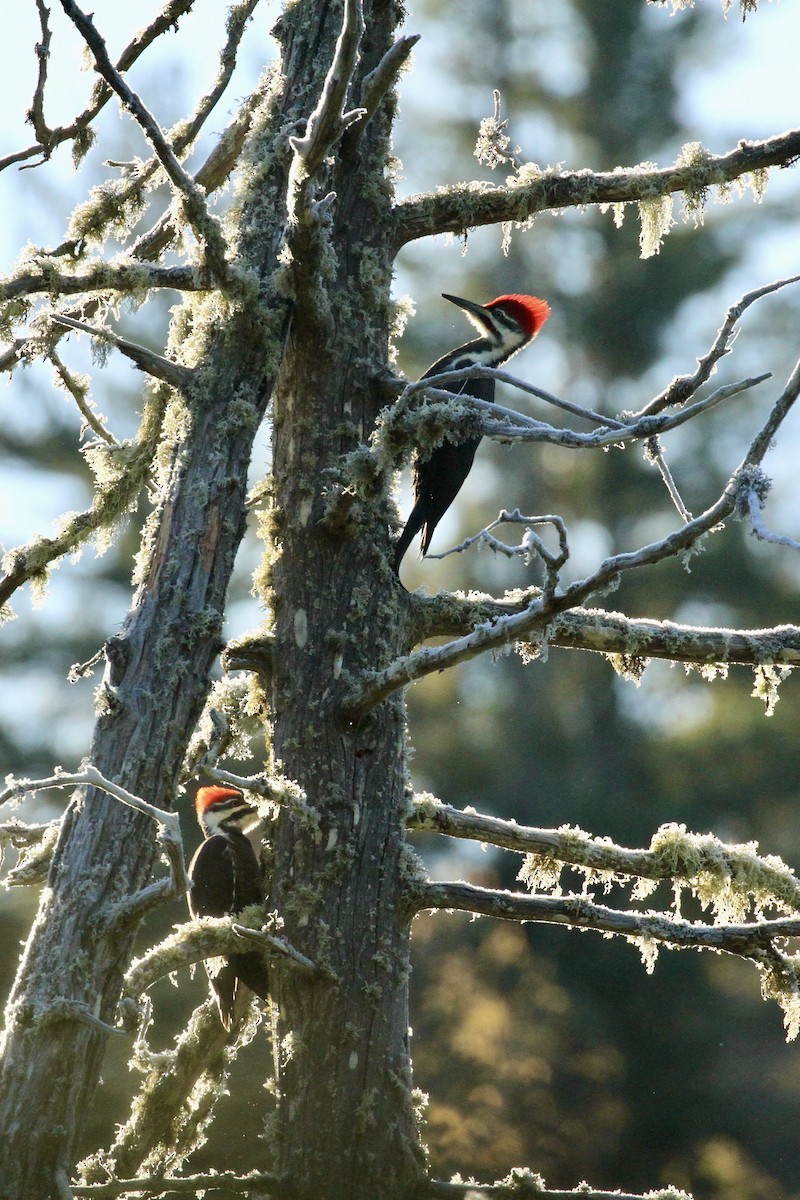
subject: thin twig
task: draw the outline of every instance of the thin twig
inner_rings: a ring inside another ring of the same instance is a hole
[[[108,444],[117,448],[121,445],[116,438],[105,426],[102,421],[93,410],[87,399],[88,381],[84,384],[80,383],[62,361],[54,348],[47,354],[54,367],[57,375],[65,388],[73,398],[83,419],[84,424],[81,428],[81,437],[88,427],[102,440]]]
[[[94,119],[114,93],[102,81],[98,81],[88,106],[70,125],[49,130],[47,143],[41,142],[0,159],[0,171],[16,163],[22,163],[41,154],[41,161],[46,161],[56,146],[66,141],[74,139],[87,131]],[[170,0],[153,21],[129,43],[117,61],[117,71],[126,72],[158,37],[176,27],[179,18],[191,9],[195,0]]]
[[[205,251],[205,258],[217,281],[221,284],[228,280],[228,272],[225,242],[218,223],[207,210],[204,192],[183,168],[155,119],[111,62],[104,41],[96,29],[92,19],[80,9],[74,0],[60,0],[65,12],[76,27],[94,56],[96,68],[143,130],[168,177],[177,191],[184,197],[187,218]]]
[[[155,353],[142,346],[122,338],[109,329],[96,327],[62,314],[53,313],[50,318],[56,324],[88,334],[102,343],[109,343],[134,362],[139,369],[179,390],[186,390],[194,375],[193,370]]]
[[[475,409],[482,413],[480,428],[482,435],[504,442],[545,443],[568,449],[603,449],[663,434],[679,427],[723,402],[769,379],[770,372],[721,386],[710,395],[692,405],[674,412],[643,416],[627,424],[606,418],[600,428],[587,433],[550,425],[482,399],[463,393],[446,392],[429,386],[425,388],[425,394],[463,408],[474,423],[470,410]],[[412,439],[417,426],[428,424],[431,414],[423,408],[413,412],[392,414],[389,420],[393,431],[398,427],[403,428]],[[490,367],[466,368],[463,374],[484,377],[494,373]],[[457,409],[452,421],[453,431],[458,429]]]
[[[692,520],[692,514],[686,507],[676,485],[670,469],[667,464],[658,436],[648,440],[645,446],[645,456],[647,460],[655,463],[676,510],[685,522]]]
[[[795,275],[768,284],[747,293],[727,310],[724,320],[710,349],[698,362],[697,370],[693,374],[676,377],[666,389],[633,416],[642,416],[659,412],[668,407],[683,403],[698,390],[700,386],[708,380],[714,371],[719,360],[730,351],[732,336],[739,318],[757,300],[782,288],[800,280],[800,275]]]

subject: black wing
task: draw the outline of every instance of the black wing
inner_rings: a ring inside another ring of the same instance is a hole
[[[452,503],[469,475],[481,437],[456,443],[447,439],[424,461],[415,460],[412,475],[412,485],[415,503],[395,550],[394,567],[396,573],[413,538],[422,530],[421,553],[426,554],[435,528]],[[470,379],[460,387],[459,391],[489,402],[494,402],[495,384],[494,379]],[[433,367],[427,374],[436,372]]]
[[[236,831],[230,836],[214,835],[202,843],[191,860],[188,872],[193,885],[189,893],[189,909],[194,918],[206,916],[219,917],[239,912],[250,905],[260,903],[264,897],[260,868],[254,851],[248,839]],[[231,1027],[238,982],[243,983],[264,1000],[269,997],[269,979],[266,964],[258,952],[247,952],[207,961],[207,971],[216,995],[222,1023],[227,1030]]]

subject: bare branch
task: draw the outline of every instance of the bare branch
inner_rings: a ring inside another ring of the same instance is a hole
[[[360,0],[345,0],[342,26],[318,103],[308,118],[303,136],[289,138],[295,157],[290,178],[290,199],[292,195],[292,182],[299,192],[304,180],[312,179],[325,157],[347,128],[366,114],[366,109],[357,109],[345,114],[344,108],[358,59],[359,44],[364,31],[364,20]],[[289,205],[294,210],[297,201]]]
[[[469,228],[507,222],[524,222],[540,212],[580,206],[641,202],[678,192],[700,193],[715,185],[725,184],[753,172],[760,172],[771,166],[790,166],[800,157],[800,130],[792,130],[762,141],[754,142],[740,141],[735,149],[719,156],[703,153],[698,161],[655,170],[623,169],[607,172],[540,170],[530,166],[530,181],[511,187],[483,187],[477,192],[472,184],[463,184],[443,192],[411,198],[398,204],[395,209],[396,226],[395,251],[414,239],[450,232],[463,233]]]
[[[91,123],[114,93],[103,82],[97,81],[90,104],[70,125],[49,130],[46,140],[0,159],[0,171],[16,163],[21,163],[40,155],[43,161],[48,159],[59,144],[85,136]],[[116,66],[118,71],[123,72],[129,69],[141,55],[160,35],[177,26],[179,18],[191,9],[195,0],[169,0],[157,17],[129,43],[118,60]]]
[[[383,98],[396,79],[415,45],[420,40],[420,35],[407,35],[399,37],[373,70],[363,80],[362,94],[363,114],[354,124],[353,129],[357,132],[371,119]]]
[[[645,459],[655,463],[676,510],[684,522],[692,520],[692,514],[686,507],[676,485],[670,469],[667,464],[658,436],[648,439],[645,445]]]
[[[441,559],[466,550],[476,543],[484,544],[492,551],[510,557],[522,557],[528,562],[536,555],[542,558],[547,568],[558,571],[569,558],[566,526],[562,518],[556,514],[526,516],[517,509],[513,511],[501,510],[496,519],[478,533],[464,539],[460,544],[440,553],[427,553],[426,558]],[[555,556],[549,552],[539,537],[529,527],[521,544],[514,546],[505,543],[494,537],[492,531],[504,524],[533,526],[546,524],[554,526],[559,536],[560,554]]]
[[[748,292],[727,310],[723,323],[711,348],[698,362],[697,370],[690,375],[676,377],[665,391],[648,403],[635,417],[660,412],[667,407],[682,404],[700,388],[712,375],[720,359],[730,352],[732,339],[738,319],[757,300],[799,280],[800,275],[794,275],[774,282]]]
[[[109,58],[104,41],[97,31],[91,17],[82,12],[74,0],[60,0],[65,12],[81,34],[94,57],[97,69],[111,89],[115,92],[145,133],[158,159],[176,190],[184,197],[187,218],[204,249],[206,260],[218,282],[223,283],[229,278],[225,242],[218,223],[208,212],[203,191],[183,168],[154,118],[136,93],[130,88]]]
[[[40,21],[41,39],[35,48],[38,61],[38,69],[37,82],[31,108],[28,114],[28,118],[40,143],[48,145],[51,133],[44,116],[44,93],[46,84],[52,31],[49,26],[49,11],[43,0],[35,0]]]
[[[422,390],[426,396],[443,402],[441,414],[443,422],[449,418],[449,433],[458,431],[460,417],[471,423],[469,433],[474,433],[474,409],[482,414],[479,427],[481,435],[505,442],[546,443],[569,449],[603,449],[667,433],[717,406],[724,401],[766,381],[772,376],[767,372],[716,388],[708,397],[675,412],[641,416],[626,423],[584,410],[577,414],[592,420],[603,419],[603,425],[590,432],[581,432],[563,427],[556,427],[471,395],[437,389],[434,376]],[[429,424],[435,412],[431,405],[408,412],[403,408],[390,412],[378,435],[379,446],[386,436],[393,445],[399,428],[414,442],[418,429]],[[504,373],[483,365],[446,373],[464,378],[497,378],[528,391],[534,390]],[[560,401],[558,406],[567,408],[568,402]]]
[[[484,888],[461,882],[415,882],[410,899],[415,911],[430,909],[459,910],[507,920],[553,923],[575,928],[592,929],[602,933],[662,943],[676,949],[699,949],[718,950],[749,958],[757,958],[778,939],[800,936],[800,916],[725,925],[711,925],[666,916],[661,913],[641,913],[617,910],[580,896],[564,896],[528,895]]]
[[[50,319],[56,324],[88,334],[102,343],[109,343],[133,361],[139,369],[179,390],[186,390],[194,375],[193,370],[157,354],[142,346],[122,338],[106,328],[98,328],[65,315],[53,313]]]

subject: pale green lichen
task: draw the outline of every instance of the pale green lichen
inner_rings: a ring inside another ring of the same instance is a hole
[[[690,834],[684,825],[668,824],[661,827],[653,837],[650,848],[659,871],[684,882],[686,887],[704,907],[712,909],[716,920],[722,923],[743,921],[752,909],[759,918],[766,910],[775,909],[794,913],[800,911],[800,883],[792,871],[775,855],[758,855],[758,843],[726,844],[711,834]]]
[[[754,667],[754,686],[751,696],[762,700],[765,705],[765,716],[772,716],[779,699],[779,686],[786,679],[791,672],[791,666],[780,666],[772,664],[765,664]]]
[[[640,234],[641,258],[646,259],[659,253],[664,238],[675,223],[672,213],[673,209],[673,197],[669,194],[664,194],[638,200],[641,229]]]

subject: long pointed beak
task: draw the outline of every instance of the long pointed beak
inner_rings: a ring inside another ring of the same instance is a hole
[[[452,303],[480,318],[484,317],[484,310],[483,306],[469,300],[452,295],[443,293],[442,297]]]
[[[495,327],[488,310],[479,304],[466,299],[443,293],[442,297],[464,310],[472,324],[489,336],[494,336],[496,332]]]

